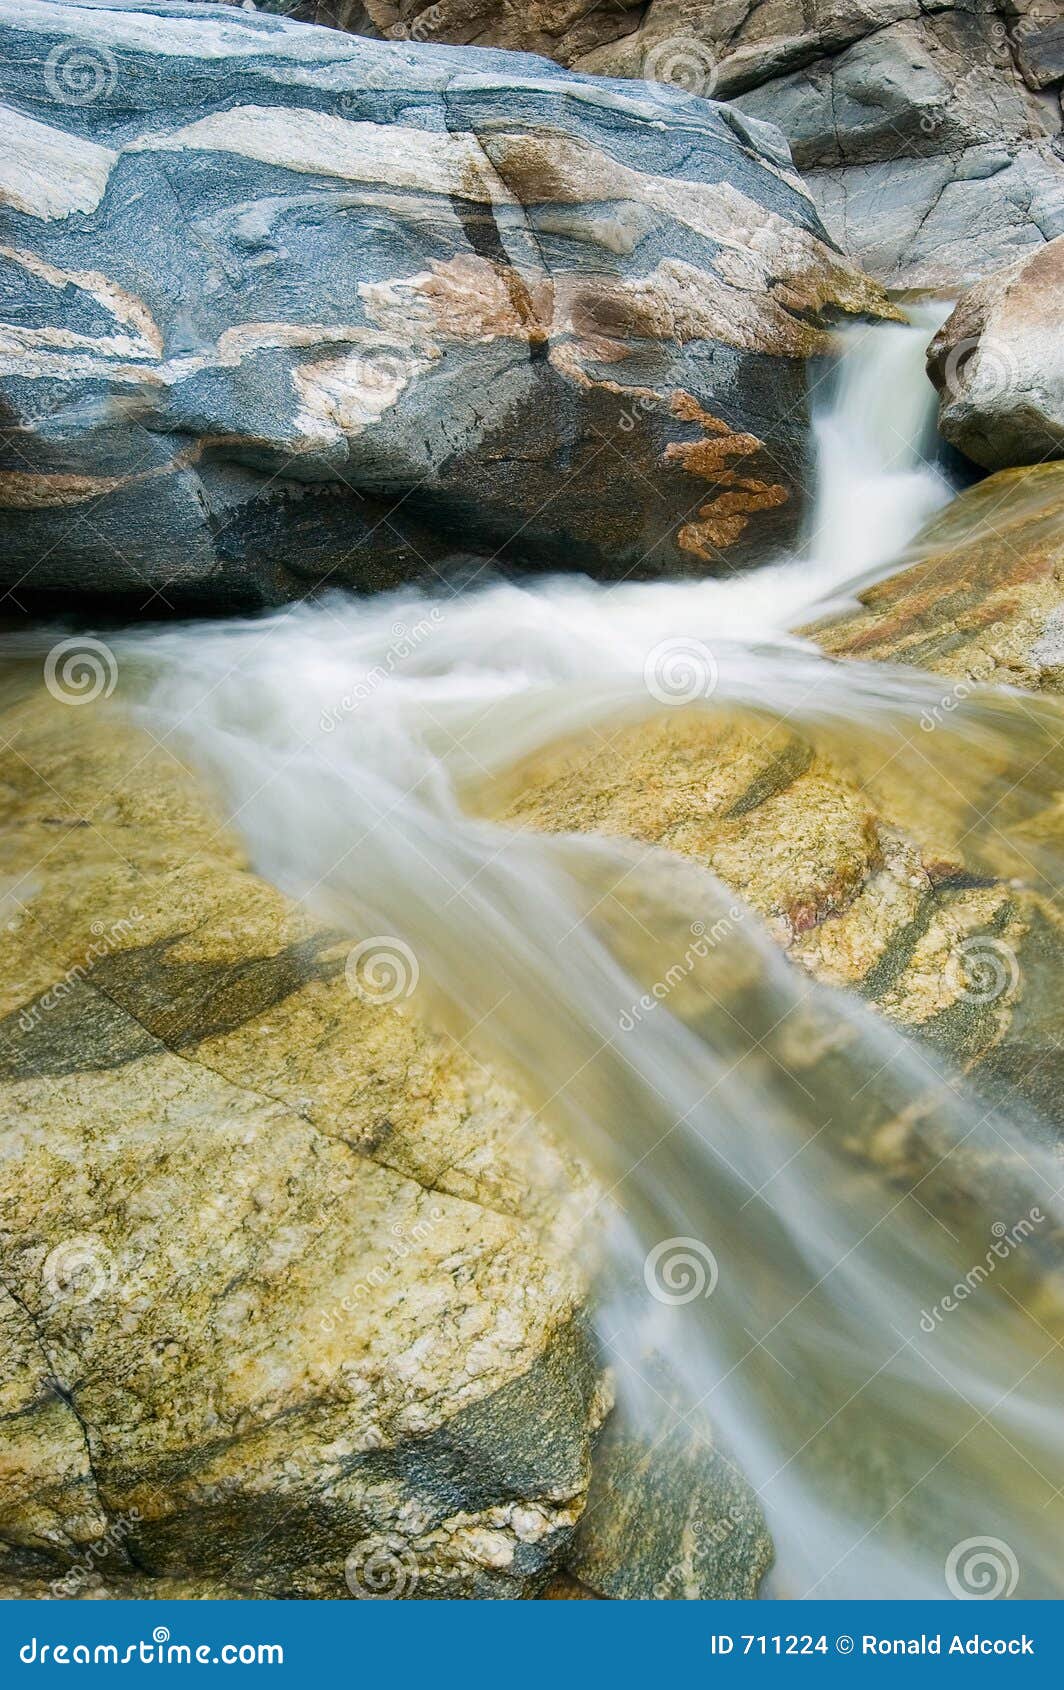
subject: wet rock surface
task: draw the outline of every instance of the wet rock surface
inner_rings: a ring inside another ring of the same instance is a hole
[[[151,610],[279,602],[324,581],[373,589],[497,560],[616,576],[722,572],[796,533],[808,466],[807,364],[840,314],[887,310],[882,294],[832,246],[775,130],[674,90],[592,80],[526,57],[363,39],[218,6],[16,6],[1,5],[5,225],[0,512],[8,608],[100,597]]]
[[[0,1596],[41,1598],[410,1597],[652,1596],[663,1579],[681,1595],[753,1594],[772,1553],[762,1517],[743,1475],[716,1449],[692,1491],[695,1457],[626,1424],[604,1449],[592,1527],[575,1543],[614,1386],[592,1336],[587,1281],[572,1252],[577,1220],[594,1198],[585,1173],[555,1146],[515,1094],[451,1037],[349,985],[350,939],[322,930],[248,870],[221,818],[175,759],[103,705],[85,713],[37,696],[6,708],[0,778],[8,816],[0,861],[5,998],[0,1008],[0,1312],[7,1456],[0,1484]],[[640,1522],[647,1538],[637,1563],[626,1554],[626,1535]],[[699,1520],[720,1527],[691,1551],[694,1496]]]
[[[928,371],[940,395],[939,427],[945,438],[976,463],[991,470],[1064,457],[1064,351],[1059,330],[1064,313],[1064,235],[1002,271],[995,272],[967,292],[928,348]]]
[[[909,567],[863,594],[860,609],[806,631],[837,658],[917,666],[943,676],[943,687],[898,738],[873,739],[858,755],[859,731],[813,732],[726,709],[674,708],[538,755],[492,790],[495,811],[523,826],[612,834],[667,848],[710,868],[761,915],[786,951],[823,982],[854,989],[994,1094],[1007,1085],[1040,1115],[1059,1124],[1060,1024],[1047,984],[1064,962],[1064,930],[1040,856],[1060,838],[1052,806],[1053,734],[1045,730],[1046,808],[1041,815],[1015,817],[1001,788],[990,787],[984,803],[996,825],[979,840],[980,789],[962,790],[951,777],[949,722],[985,683],[1057,693],[1063,690],[1064,466],[1058,464],[996,475],[956,499],[914,543]],[[969,757],[966,783],[997,772]],[[1017,708],[1014,735],[1022,732],[1023,712]]]
[[[36,700],[6,711],[3,966],[0,1247],[6,1453],[0,1492],[0,1563],[12,1594],[137,1595],[155,1578],[161,1593],[356,1597],[374,1584],[395,1595],[508,1597],[534,1594],[562,1558],[587,1495],[593,1439],[610,1399],[582,1321],[586,1288],[555,1230],[580,1179],[539,1145],[529,1165],[522,1105],[457,1045],[393,1008],[354,995],[344,975],[346,944],[318,931],[248,870],[181,769],[136,732]]]
[[[612,1599],[697,1600],[712,1592],[716,1599],[750,1600],[756,1597],[774,1554],[763,1516],[741,1471],[714,1443],[709,1426],[692,1427],[676,1413],[666,1411],[638,1428],[628,1422],[622,1404],[611,1417],[596,1446],[591,1489],[567,1563],[583,1584]]]
[[[860,608],[810,630],[828,653],[869,661],[898,662],[954,678],[1053,693],[1064,691],[1064,537],[1064,464],[1055,462],[995,474],[963,493],[932,520],[910,548],[908,567],[860,594]]]
[[[0,519],[14,604],[93,594],[120,607],[269,604],[331,579],[367,588],[450,575],[457,556],[615,575],[725,571],[795,535],[805,491],[806,369],[837,316],[890,310],[831,243],[764,113],[780,117],[834,231],[892,281],[939,287],[1021,254],[965,297],[931,349],[947,437],[983,466],[1038,462],[1062,444],[1051,351],[1060,281],[1059,22],[1030,4],[694,6],[687,0],[561,15],[551,0],[528,7],[304,3],[301,16],[394,40],[382,45],[198,4],[13,8],[3,0],[7,220]],[[3,705],[0,786],[10,820],[0,850],[0,1330],[6,1451],[0,1482],[0,1595],[8,1597],[755,1597],[774,1555],[758,1500],[712,1434],[615,1410],[570,1223],[596,1194],[510,1085],[442,1030],[352,984],[351,936],[325,930],[251,873],[223,818],[165,749],[115,717],[34,698]],[[736,709],[668,710],[548,750],[501,780],[488,809],[518,826],[622,836],[648,846],[681,940],[709,866],[817,981],[844,987],[917,1036],[949,1075],[1059,1131],[1064,924],[1039,865],[1060,846],[1048,697],[1064,691],[1064,464],[996,474],[934,519],[897,575],[809,634],[839,661],[915,667],[939,678],[907,736],[828,730]],[[755,1043],[792,1083],[839,1068],[843,1148],[920,1183],[935,1215],[1009,1189],[1005,1153],[935,1181],[936,1140],[857,1102],[823,1018],[822,1008]],[[1012,808],[1000,739],[954,782],[949,722],[986,681],[1026,691],[1000,707],[1021,746],[1046,746],[1042,808]],[[672,1008],[693,1026],[740,1007],[758,966],[748,959],[708,1011],[700,978],[679,980]],[[527,48],[645,82],[595,82],[536,61],[421,45],[441,38]],[[654,917],[654,868],[614,915]],[[663,85],[732,97],[725,110]]]

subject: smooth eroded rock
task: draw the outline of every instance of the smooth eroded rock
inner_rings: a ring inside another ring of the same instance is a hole
[[[976,463],[991,470],[1039,463],[1064,456],[1064,342],[1060,333],[1064,315],[1064,235],[969,289],[928,348],[928,371],[940,395],[939,426],[946,438]]]
[[[0,1498],[3,1574],[17,1593],[142,1595],[142,1581],[193,1581],[187,1592],[348,1598],[372,1591],[423,1597],[532,1595],[559,1564],[588,1492],[592,1440],[610,1400],[583,1325],[585,1288],[563,1229],[582,1182],[537,1131],[530,1143],[522,1104],[450,1039],[350,990],[344,973],[349,941],[321,931],[245,868],[222,824],[166,751],[102,713],[34,698],[4,711],[3,1003],[0,1007],[0,1318],[5,1436]]]
[[[495,559],[616,576],[725,571],[794,536],[801,516],[808,450],[807,364],[840,314],[889,311],[879,291],[831,243],[775,129],[672,88],[599,81],[533,58],[362,38],[212,5],[23,5],[1,0],[1,198],[7,205],[0,346],[2,574],[15,605],[78,595],[166,607],[275,602],[323,580],[375,588]]]
[[[872,273],[896,286],[953,288],[1064,232],[1064,161],[1059,90],[1064,79],[1064,37],[1058,0],[872,0],[652,0],[647,4],[573,8],[562,0],[540,0],[520,8],[495,0],[371,0],[353,7],[308,0],[320,21],[394,38],[478,43],[544,52],[577,69],[673,84],[694,93],[735,101],[742,110],[780,125],[830,230]]]

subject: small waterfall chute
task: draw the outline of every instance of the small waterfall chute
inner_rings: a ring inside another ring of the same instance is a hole
[[[602,1282],[603,1329],[635,1410],[653,1352],[681,1391],[688,1424],[704,1414],[763,1502],[778,1551],[774,1589],[785,1595],[941,1595],[948,1557],[976,1535],[1005,1542],[1023,1572],[1021,1595],[1064,1594],[1059,1559],[1063,1310],[1043,1266],[1064,1219],[1057,1163],[1031,1123],[977,1098],[909,1038],[852,995],[817,984],[785,959],[751,912],[703,866],[612,839],[513,830],[471,810],[471,793],[543,747],[663,708],[647,677],[656,650],[671,678],[694,665],[688,708],[790,725],[872,791],[886,768],[921,792],[968,863],[999,875],[1056,875],[1052,839],[1038,829],[1063,780],[1059,710],[1047,701],[973,694],[932,737],[917,725],[942,685],[912,671],[830,662],[787,630],[857,578],[882,569],[947,491],[922,451],[933,396],[916,361],[926,328],[857,330],[830,411],[819,418],[820,484],[808,554],[737,579],[604,587],[577,579],[491,584],[468,594],[327,600],[256,621],[147,630],[122,640],[124,672],[142,674],[145,708],[214,782],[261,872],[352,934],[394,933],[416,954],[427,1005],[522,1086],[531,1106],[594,1168],[607,1199],[588,1226],[609,1249]],[[902,1133],[913,1178],[899,1188],[878,1151]],[[939,1318],[943,1300],[989,1259],[979,1290]],[[1000,1224],[1033,1246],[994,1254]],[[951,803],[941,778],[961,767],[965,789]],[[666,1003],[653,990],[680,970]]]

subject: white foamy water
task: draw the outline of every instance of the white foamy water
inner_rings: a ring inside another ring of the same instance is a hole
[[[514,831],[467,813],[471,790],[558,737],[690,698],[690,708],[738,707],[793,726],[859,767],[891,761],[931,790],[960,767],[982,811],[1001,798],[991,831],[961,805],[956,824],[970,860],[1006,873],[1053,873],[1007,850],[1000,836],[1038,813],[1060,768],[1050,707],[980,699],[922,738],[916,720],[942,686],[908,672],[829,662],[787,631],[824,602],[885,567],[947,490],[921,454],[934,399],[921,370],[926,328],[855,332],[839,386],[819,417],[820,488],[807,554],[734,580],[604,586],[573,578],[363,600],[337,596],[259,620],[151,629],[122,642],[122,664],[141,669],[154,731],[171,735],[216,785],[259,870],[358,940],[390,935],[417,956],[424,1006],[516,1081],[530,1102],[530,1129],[563,1135],[594,1169],[607,1195],[588,1224],[608,1222],[599,1325],[627,1412],[660,1436],[659,1380],[682,1411],[685,1437],[713,1436],[759,1496],[777,1548],[770,1590],[785,1595],[949,1595],[971,1539],[1001,1540],[988,1554],[1018,1595],[1064,1594],[1059,1556],[1063,1370],[1051,1298],[1028,1314],[1039,1256],[1062,1221],[1058,1166],[1024,1123],[978,1099],[854,997],[814,985],[708,871],[613,840]],[[990,1248],[1036,1209],[1031,1235],[944,1318],[931,1313]],[[642,994],[674,977],[676,995],[634,1018]]]
[[[836,383],[816,407],[814,417],[818,458],[817,492],[806,550],[814,567],[804,575],[812,595],[830,596],[845,582],[865,580],[899,555],[918,527],[949,499],[951,490],[929,460],[935,448],[934,404],[923,369],[926,344],[948,314],[946,306],[930,304],[910,307],[911,325],[884,330],[851,327],[843,336],[845,355]]]

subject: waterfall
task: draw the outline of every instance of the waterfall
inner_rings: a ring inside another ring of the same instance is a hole
[[[1019,875],[999,837],[1037,814],[1060,780],[1059,715],[1048,703],[974,697],[933,737],[916,730],[942,684],[913,672],[830,662],[788,631],[819,605],[884,567],[948,490],[923,453],[933,398],[920,366],[926,327],[855,330],[841,374],[818,416],[819,487],[806,554],[732,580],[602,586],[573,578],[360,600],[335,596],[257,620],[141,630],[123,640],[122,663],[143,675],[144,709],[214,784],[260,871],[355,940],[389,934],[418,959],[424,1008],[524,1090],[531,1130],[558,1133],[594,1171],[604,1195],[587,1219],[586,1247],[598,1266],[600,1332],[628,1414],[660,1413],[653,1382],[664,1370],[691,1437],[710,1436],[758,1493],[777,1548],[770,1592],[787,1596],[944,1596],[946,1562],[973,1539],[1001,1540],[1022,1571],[1018,1595],[1064,1595],[1060,1558],[1061,1322],[1051,1297],[1026,1313],[1034,1253],[1017,1249],[981,1290],[939,1319],[943,1299],[1023,1216],[1047,1240],[1064,1220],[1057,1165],[1030,1124],[975,1096],[857,997],[816,984],[777,949],[757,917],[707,870],[664,853],[600,837],[515,831],[489,818],[482,799],[496,776],[558,738],[661,710],[647,689],[648,656],[664,644],[681,667],[711,653],[716,690],[687,708],[749,712],[766,724],[783,719],[856,773],[890,762],[916,791],[938,792],[938,771],[964,766],[968,790],[994,828],[962,805],[953,819],[968,861]],[[882,1146],[902,1135],[911,1179],[896,1185],[883,1168]],[[675,997],[633,1014],[658,982],[676,978]]]
[[[806,577],[814,591],[829,591],[843,579],[863,579],[897,557],[918,527],[949,498],[949,487],[933,464],[936,400],[924,370],[924,348],[949,313],[949,307],[936,303],[909,307],[910,323],[884,329],[853,327],[842,332],[844,354],[826,395],[813,407],[817,454],[817,485],[807,550],[815,571]]]

